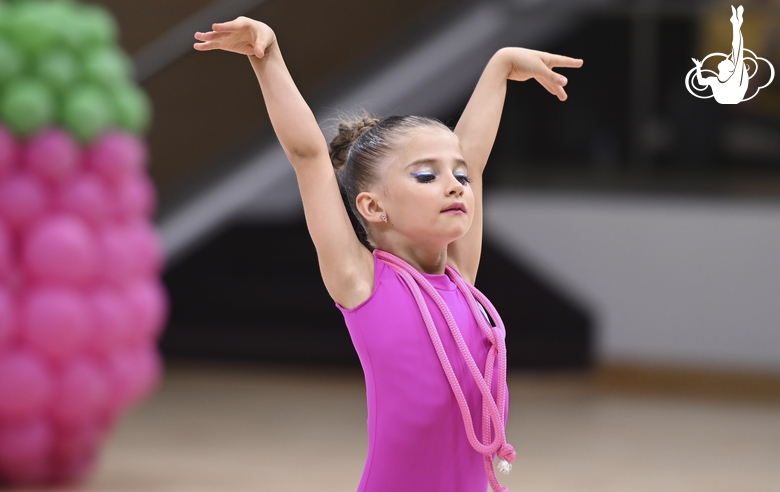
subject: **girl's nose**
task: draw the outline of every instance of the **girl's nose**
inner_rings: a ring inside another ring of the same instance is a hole
[[[451,183],[448,191],[450,195],[451,194],[461,194],[464,192],[465,186],[458,180],[454,177],[452,179],[454,183]]]

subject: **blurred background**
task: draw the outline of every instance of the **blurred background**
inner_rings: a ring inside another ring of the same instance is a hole
[[[733,106],[694,97],[685,87],[685,76],[706,54],[731,51],[730,2],[663,0],[172,0],[102,1],[120,22],[122,47],[132,54],[138,79],[153,100],[155,115],[150,133],[151,173],[160,195],[156,221],[165,242],[171,315],[160,345],[168,364],[159,394],[126,421],[110,446],[93,486],[101,490],[280,490],[292,481],[321,490],[355,490],[365,457],[365,393],[360,366],[344,322],[325,289],[305,223],[295,175],[272,132],[257,82],[246,58],[231,53],[193,51],[193,33],[243,14],[273,27],[290,72],[329,137],[337,114],[366,108],[378,114],[426,114],[454,127],[488,58],[502,46],[520,46],[585,59],[581,69],[556,69],[569,79],[563,103],[535,82],[509,82],[501,127],[484,176],[484,243],[476,286],[494,303],[506,325],[512,401],[509,436],[520,455],[506,485],[515,490],[777,490],[780,444],[780,83],[775,81],[750,100]],[[780,69],[780,0],[753,0],[744,2],[744,46]],[[746,97],[770,80],[770,68],[761,62]]]

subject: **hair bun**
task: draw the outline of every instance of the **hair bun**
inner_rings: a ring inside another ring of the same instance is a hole
[[[334,169],[341,169],[346,163],[347,156],[350,148],[362,135],[378,124],[380,120],[369,115],[365,115],[352,121],[344,122],[339,123],[337,134],[330,143],[329,153]]]

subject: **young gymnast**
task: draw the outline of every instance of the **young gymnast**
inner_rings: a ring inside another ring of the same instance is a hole
[[[407,491],[485,492],[489,483],[495,492],[506,491],[497,481],[492,460],[499,456],[499,469],[507,472],[516,453],[506,441],[505,424],[508,412],[504,325],[491,303],[474,286],[480,257],[482,234],[482,174],[497,132],[508,79],[522,81],[533,78],[563,102],[566,78],[552,71],[551,67],[581,67],[582,60],[521,48],[502,48],[490,59],[454,131],[435,119],[414,116],[364,117],[338,124],[338,133],[328,146],[313,114],[296,87],[284,63],[275,34],[266,24],[241,16],[233,21],[212,25],[213,31],[195,34],[197,50],[221,49],[247,55],[259,81],[273,128],[296,173],[308,228],[317,252],[322,279],[337,308],[341,310],[366,376],[368,419],[368,454],[358,492]],[[358,221],[354,230],[347,208]]]

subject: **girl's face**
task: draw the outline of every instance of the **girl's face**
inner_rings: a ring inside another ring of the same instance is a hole
[[[469,169],[463,158],[459,140],[452,131],[431,126],[416,129],[399,142],[396,153],[390,157],[381,185],[382,196],[380,203],[388,219],[388,226],[406,238],[410,244],[441,249],[454,240],[460,238],[469,230],[474,216],[475,200],[469,181]],[[466,213],[442,211],[456,202],[462,203]]]

